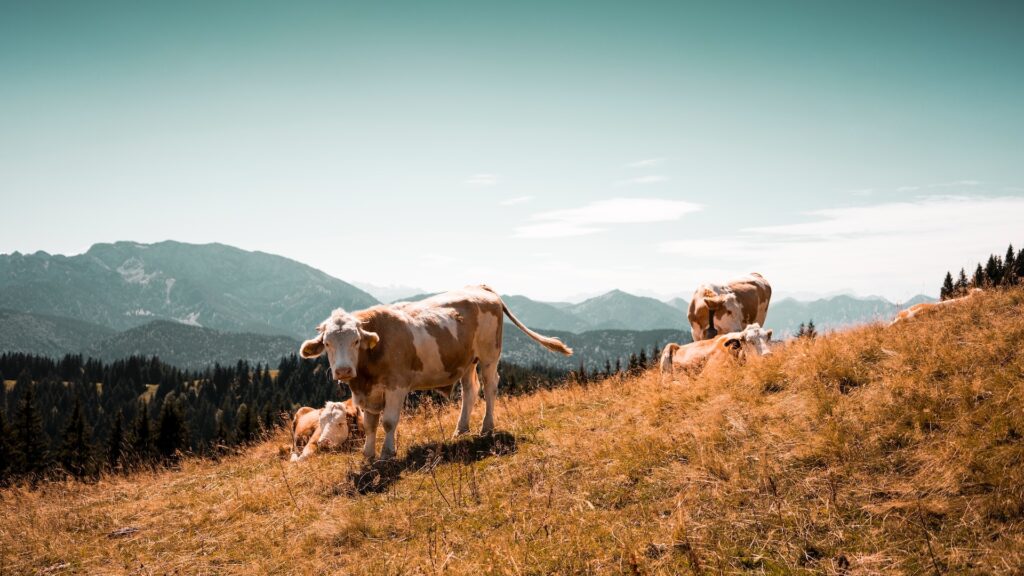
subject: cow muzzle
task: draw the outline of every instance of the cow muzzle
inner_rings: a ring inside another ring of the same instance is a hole
[[[333,368],[333,374],[335,379],[341,381],[351,380],[355,377],[356,373],[354,369],[350,367],[342,367],[338,368]]]

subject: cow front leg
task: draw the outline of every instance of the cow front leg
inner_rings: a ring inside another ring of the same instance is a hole
[[[462,410],[455,434],[456,437],[469,432],[469,422],[473,408],[479,392],[479,381],[477,375],[476,365],[474,365],[462,376]]]
[[[371,462],[375,460],[375,450],[377,426],[380,415],[379,413],[373,413],[364,410],[363,415],[363,419],[365,430],[365,441],[363,450],[363,454],[366,459]]]
[[[397,388],[399,389],[389,390],[385,393],[385,404],[382,421],[385,433],[384,443],[381,454],[381,460],[393,459],[396,455],[396,448],[395,435],[400,416],[408,390]]]

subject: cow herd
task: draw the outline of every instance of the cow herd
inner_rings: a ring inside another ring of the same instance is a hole
[[[484,284],[436,295],[420,301],[379,305],[352,313],[337,309],[316,328],[316,336],[301,345],[300,354],[304,359],[326,355],[331,377],[349,386],[353,396],[344,402],[327,402],[323,408],[300,407],[292,421],[292,461],[302,461],[320,450],[352,446],[362,437],[364,458],[375,460],[378,423],[385,429],[381,459],[391,459],[396,455],[395,434],[406,397],[411,391],[435,390],[448,398],[458,383],[462,383],[461,412],[455,435],[469,432],[469,420],[482,383],[485,412],[480,433],[486,434],[494,430],[494,407],[499,378],[498,367],[502,343],[503,315],[528,336],[550,351],[570,356],[573,351],[557,338],[547,337],[529,329],[516,318],[497,293]],[[761,274],[753,273],[724,284],[703,284],[695,291],[687,312],[694,342],[683,345],[671,343],[664,347],[659,364],[664,382],[710,370],[731,358],[739,361],[771,354],[771,330],[763,328],[772,294],[771,286]],[[893,323],[901,322],[948,302],[920,305],[901,312]]]

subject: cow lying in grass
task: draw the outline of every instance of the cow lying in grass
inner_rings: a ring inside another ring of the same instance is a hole
[[[529,337],[551,351],[571,356],[572,350],[556,338],[546,337],[529,329],[514,316],[497,293],[487,286],[471,286],[460,290],[444,293],[419,301],[380,305],[352,313],[339,309],[317,327],[317,336],[303,343],[299,352],[304,359],[327,354],[332,376],[350,386],[355,404],[362,412],[365,421],[366,437],[363,452],[367,459],[374,459],[378,420],[382,421],[385,433],[381,457],[388,460],[396,455],[395,432],[406,396],[412,390],[451,390],[457,382],[463,383],[462,410],[455,434],[468,433],[470,416],[479,391],[478,369],[482,380],[486,407],[481,432],[488,433],[494,429],[494,406],[499,378],[498,369],[502,342],[503,314]]]
[[[314,454],[320,449],[333,449],[342,447],[351,440],[363,435],[363,421],[361,413],[350,398],[343,402],[326,402],[323,408],[302,407],[295,414],[292,425],[292,454],[291,461],[295,462],[303,460]],[[305,444],[300,453],[299,443]]]
[[[666,382],[673,379],[677,371],[690,375],[697,375],[709,367],[720,363],[728,358],[744,359],[772,354],[769,343],[773,331],[764,329],[758,324],[754,323],[747,326],[744,330],[717,336],[713,339],[703,340],[684,345],[669,343],[663,350],[660,361],[662,379]]]
[[[934,311],[944,307],[962,302],[983,292],[981,288],[974,288],[966,295],[962,297],[937,302],[927,303],[919,303],[899,312],[889,326],[897,324]]]

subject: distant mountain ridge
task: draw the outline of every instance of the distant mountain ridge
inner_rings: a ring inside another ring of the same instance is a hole
[[[168,241],[149,245],[127,242],[94,245],[84,254],[69,257],[44,253],[0,255],[0,308],[71,318],[123,331],[158,318],[221,330],[302,336],[338,306],[356,310],[376,304],[378,300],[355,287],[311,267],[283,257],[216,244],[197,245]]]
[[[929,302],[935,300],[923,295],[918,295],[900,306],[881,298],[870,298],[864,299],[846,295],[842,295],[806,302],[785,298],[771,303],[765,323],[767,327],[776,331],[776,338],[796,334],[800,324],[813,321],[818,331],[832,330],[870,322],[891,320],[899,310],[920,302]]]
[[[0,255],[0,351],[20,351],[57,356],[71,351],[111,359],[120,354],[155,354],[172,363],[191,367],[207,362],[247,359],[259,362],[292,352],[335,307],[358,310],[379,303],[374,297],[352,285],[299,262],[284,257],[217,244],[198,245],[169,241],[152,244],[125,242],[93,245],[86,253],[72,257],[45,253]],[[518,330],[506,330],[506,359],[522,362],[575,367],[581,358],[588,364],[623,356],[649,345],[688,340],[687,300],[678,297],[667,302],[614,290],[578,303],[536,301],[522,295],[502,295],[511,310],[525,324],[544,333],[561,334],[579,354],[570,359],[556,359],[522,338]],[[898,306],[883,299],[841,295],[807,302],[784,298],[771,303],[766,326],[775,330],[777,339],[795,333],[799,325],[813,319],[820,331],[893,317]],[[919,295],[902,306],[933,299]],[[418,300],[433,294],[417,294],[401,300]]]

